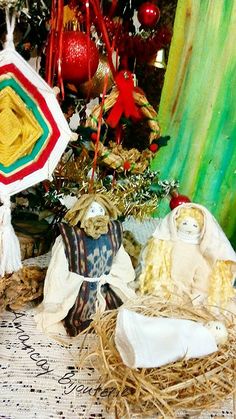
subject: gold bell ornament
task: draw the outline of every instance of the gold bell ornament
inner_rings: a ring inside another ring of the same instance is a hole
[[[151,58],[148,63],[148,65],[153,66],[157,68],[159,68],[166,69],[165,54],[165,50],[163,49],[159,50],[151,57]]]

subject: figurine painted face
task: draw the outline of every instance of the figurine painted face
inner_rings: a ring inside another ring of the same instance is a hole
[[[182,232],[191,236],[195,236],[195,235],[200,233],[201,230],[198,222],[195,218],[188,216],[186,216],[178,225],[178,231]]]
[[[207,323],[206,326],[211,332],[215,338],[217,345],[221,345],[227,342],[228,338],[228,332],[225,326],[222,322],[218,321],[211,321]]]
[[[105,215],[105,210],[98,202],[94,201],[93,201],[88,209],[87,214],[86,212],[85,218],[86,220],[90,218],[100,216],[100,217]]]
[[[203,225],[203,218],[202,214],[198,211],[190,209],[182,209],[176,219],[176,223],[177,235],[180,240],[185,241],[191,244],[199,244]]]

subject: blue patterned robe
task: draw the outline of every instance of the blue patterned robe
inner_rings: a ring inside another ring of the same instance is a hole
[[[102,275],[109,274],[114,259],[122,243],[122,227],[120,221],[111,221],[108,225],[108,233],[101,235],[98,239],[94,239],[85,234],[84,230],[77,226],[72,227],[64,223],[59,224],[62,239],[63,237],[64,248],[70,271],[85,277],[94,278],[98,278]],[[91,316],[95,313],[96,306],[98,282],[89,282],[85,280],[82,284],[74,305],[69,311],[64,321],[64,325],[67,331],[70,336],[75,336],[81,331],[88,326],[91,320]],[[115,293],[108,284],[104,284],[101,290],[106,302],[106,308],[111,309],[116,308],[122,304],[121,299]]]

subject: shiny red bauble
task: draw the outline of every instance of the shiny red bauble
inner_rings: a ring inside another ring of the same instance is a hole
[[[144,2],[146,3],[141,4],[139,8],[138,9],[138,19],[141,24],[142,25],[149,28],[154,28],[157,23],[160,17],[160,11],[157,5],[153,3],[149,2]]]
[[[65,81],[76,84],[79,84],[84,82],[94,75],[97,69],[99,61],[99,56],[97,48],[95,44],[88,35],[82,32],[72,31],[65,31],[63,34],[62,57],[62,76]]]
[[[152,151],[154,154],[158,149],[158,144],[154,143],[152,143],[149,147],[150,151]]]
[[[191,202],[189,198],[187,196],[181,195],[177,195],[172,197],[169,204],[171,209],[172,210],[178,206],[184,203],[186,203]]]

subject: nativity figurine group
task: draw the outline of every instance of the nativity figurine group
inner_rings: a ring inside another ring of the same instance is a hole
[[[38,329],[48,334],[66,333],[70,336],[75,336],[88,327],[96,312],[115,309],[123,305],[126,301],[133,300],[139,295],[154,294],[164,301],[173,301],[187,295],[193,302],[215,308],[219,311],[225,309],[235,311],[233,283],[236,271],[236,255],[230,243],[214,217],[204,206],[193,203],[184,203],[174,209],[159,222],[156,229],[141,251],[138,267],[135,271],[129,255],[123,246],[122,235],[122,223],[117,219],[118,215],[116,208],[108,197],[101,193],[82,195],[68,211],[59,226],[60,234],[57,238],[52,249],[52,254],[44,285],[44,299],[38,308],[35,317]]]

